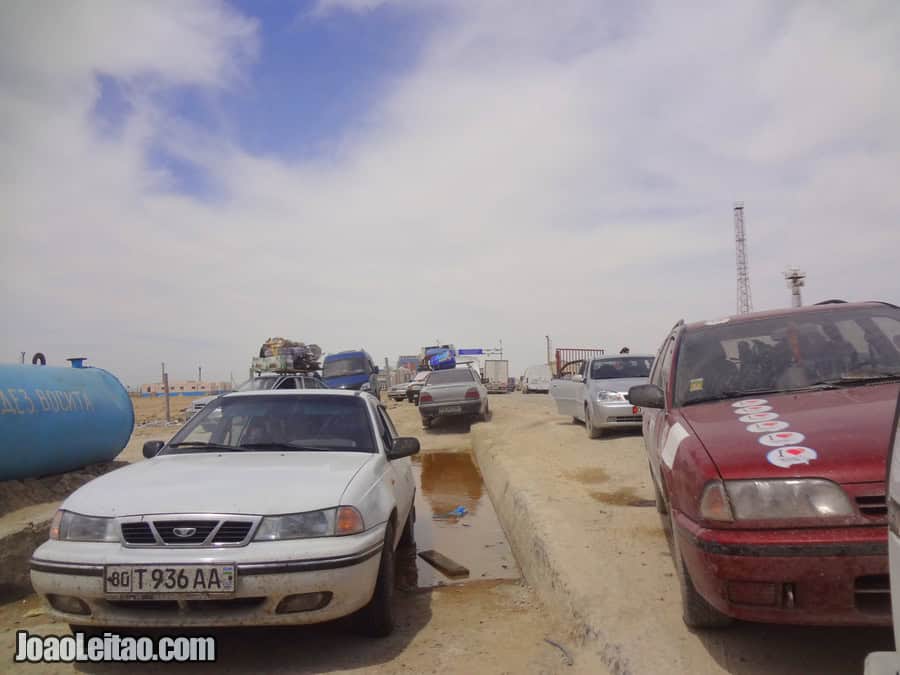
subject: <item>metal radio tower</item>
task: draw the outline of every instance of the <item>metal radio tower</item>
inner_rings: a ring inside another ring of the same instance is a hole
[[[752,301],[749,278],[743,210],[744,206],[743,202],[735,202],[734,209],[734,220],[736,251],[737,283],[737,314],[746,314],[752,312]]]

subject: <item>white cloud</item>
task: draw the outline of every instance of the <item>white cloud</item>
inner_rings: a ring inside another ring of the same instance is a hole
[[[155,375],[159,360],[186,378],[200,360],[209,376],[242,375],[249,353],[264,337],[279,334],[317,341],[328,349],[367,346],[376,357],[410,352],[436,338],[472,346],[502,341],[516,371],[541,358],[547,332],[560,344],[652,349],[678,317],[699,319],[730,313],[735,305],[731,201],[745,199],[754,300],[758,308],[788,304],[780,270],[788,263],[803,265],[810,276],[806,296],[898,299],[890,265],[897,247],[900,94],[892,82],[900,63],[898,8],[892,3],[857,6],[771,3],[675,5],[671,3],[435,2],[448,17],[433,30],[419,61],[387,90],[327,158],[286,160],[249,154],[233,140],[178,120],[155,93],[179,84],[212,89],[237,85],[258,41],[253,23],[216,3],[91,4],[97,15],[48,18],[9,4],[20,13],[1,41],[0,91],[10,103],[0,115],[3,274],[7,328],[0,344],[7,356],[39,347],[63,357],[80,350],[135,383]],[[144,151],[152,140],[206,167],[223,188],[223,198],[201,201],[166,191],[166,179],[148,168]],[[120,138],[98,136],[92,118],[99,72],[128,81],[135,108]],[[320,11],[372,9],[376,0],[320,2]]]

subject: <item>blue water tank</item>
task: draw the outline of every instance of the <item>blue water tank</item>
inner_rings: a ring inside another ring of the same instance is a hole
[[[95,463],[113,459],[127,444],[134,426],[133,406],[126,390],[116,377],[103,369],[81,366],[81,359],[72,359],[72,368],[32,365],[0,364],[0,481],[61,473]]]

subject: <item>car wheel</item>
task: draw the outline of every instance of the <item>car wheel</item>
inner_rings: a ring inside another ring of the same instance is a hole
[[[732,618],[722,613],[707,602],[695,588],[680,552],[674,518],[670,515],[671,522],[674,559],[681,593],[684,624],[692,628],[720,628],[728,626],[733,622]]]
[[[411,505],[409,513],[400,540],[401,545],[411,546],[415,545],[415,540],[414,527],[416,515],[415,506]]]
[[[592,439],[596,439],[601,437],[603,433],[602,429],[594,427],[590,413],[590,407],[586,405],[585,408],[585,427],[588,437]]]
[[[369,603],[358,612],[355,618],[357,629],[360,633],[372,637],[384,637],[390,634],[394,629],[393,604],[393,599],[395,579],[395,553],[393,544],[394,532],[394,525],[388,521],[377,579],[373,595]]]
[[[491,412],[488,405],[486,406],[484,412],[479,414],[476,419],[480,422],[485,422],[489,421],[491,416]]]

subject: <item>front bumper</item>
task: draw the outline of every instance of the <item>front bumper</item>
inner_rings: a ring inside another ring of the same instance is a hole
[[[439,417],[470,415],[480,414],[482,409],[482,399],[462,401],[419,404],[419,411],[422,418],[427,418],[431,419]]]
[[[37,549],[31,561],[31,581],[35,590],[47,603],[49,613],[62,621],[84,625],[133,627],[291,625],[323,622],[351,614],[369,602],[374,591],[386,529],[381,525],[359,535],[278,542],[255,542],[243,547],[223,548],[127,548],[115,543],[88,543],[49,541]],[[216,564],[234,562],[236,569],[235,592],[227,594],[106,594],[104,590],[104,565]],[[275,609],[286,596],[307,593],[331,593],[331,599],[319,609],[279,614]],[[82,600],[90,610],[90,615],[66,613],[53,608],[47,599],[48,594],[73,596]]]
[[[854,625],[891,626],[886,527],[867,526],[806,530],[716,530],[704,528],[677,512],[675,534],[687,570],[698,592],[719,611],[741,620],[771,623],[817,625]]]
[[[597,428],[640,428],[642,424],[642,413],[639,407],[635,413],[636,406],[627,401],[599,401],[593,400],[591,404],[591,417],[593,425]]]

